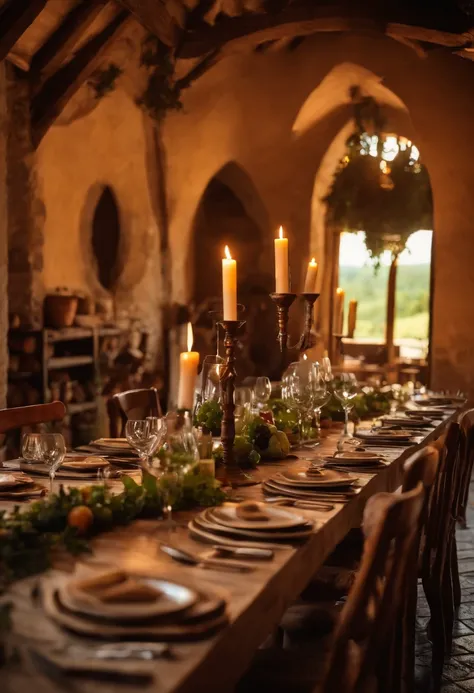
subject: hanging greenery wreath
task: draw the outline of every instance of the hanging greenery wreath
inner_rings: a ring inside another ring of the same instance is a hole
[[[362,118],[355,117],[359,130],[347,140],[347,153],[339,163],[331,190],[325,199],[328,207],[328,220],[334,226],[348,232],[365,232],[365,244],[377,267],[383,251],[388,250],[395,256],[402,252],[410,235],[418,230],[432,228],[433,210],[431,188],[427,169],[418,161],[418,150],[404,138],[387,138],[375,130],[375,135],[362,130]]]

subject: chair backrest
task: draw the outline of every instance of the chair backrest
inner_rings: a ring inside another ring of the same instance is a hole
[[[455,524],[458,510],[461,485],[460,450],[460,425],[453,421],[449,426],[439,460],[437,472],[431,495],[428,515],[426,523],[425,538],[421,567],[423,583],[433,580],[440,581],[446,558],[446,554],[455,530]]]
[[[141,389],[131,390],[113,395],[113,400],[116,404],[122,423],[122,428],[121,435],[123,435],[127,420],[139,420],[144,419],[150,416],[161,417],[162,413],[157,388],[150,388],[148,389]]]
[[[370,681],[375,675],[381,655],[391,648],[391,632],[398,618],[405,589],[406,567],[420,532],[420,514],[422,510],[425,493],[421,482],[415,489],[403,494],[377,494],[368,500],[364,513],[364,523],[369,522],[373,529],[365,541],[361,565],[335,630],[332,648],[328,660],[324,679],[321,689],[326,693],[341,691],[345,693],[355,693],[363,682]]]
[[[0,434],[26,426],[60,421],[66,416],[66,408],[63,402],[57,401],[46,404],[42,404],[13,408],[0,410]]]
[[[417,487],[420,481],[426,490],[430,490],[434,483],[436,477],[439,460],[439,451],[431,444],[418,450],[405,461],[402,487],[402,492],[407,492]]]
[[[468,500],[470,483],[474,461],[474,408],[463,413],[459,420],[460,428],[460,482],[459,502],[457,516],[460,521],[465,525],[466,519],[466,512]]]

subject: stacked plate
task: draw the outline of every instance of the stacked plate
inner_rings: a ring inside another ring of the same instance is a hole
[[[79,447],[78,451],[90,454],[97,455],[107,458],[110,463],[115,466],[126,467],[133,467],[137,465],[138,461],[138,457],[137,452],[133,449],[125,438],[100,438],[86,445]]]
[[[445,411],[441,408],[420,407],[416,409],[407,409],[404,414],[408,417],[416,419],[422,418],[435,419],[442,419],[445,415]]]
[[[413,437],[413,431],[407,430],[393,430],[382,428],[373,429],[366,432],[361,430],[356,433],[355,437],[364,442],[364,445],[373,445],[385,447],[393,446],[396,447],[406,447],[415,444],[416,441]]]
[[[422,416],[422,414],[415,416],[407,416],[403,415],[399,416],[384,416],[380,418],[383,425],[394,426],[399,426],[403,428],[423,428],[432,427],[432,422],[430,418]]]
[[[55,473],[55,478],[60,479],[88,480],[97,478],[99,471],[104,471],[109,468],[109,461],[101,457],[70,454],[68,454],[61,466]],[[20,461],[20,468],[27,473],[43,476],[48,476],[50,472],[49,467],[43,463],[37,462],[31,462]]]
[[[193,588],[168,578],[147,576],[111,568],[104,572],[97,572],[91,577],[79,579],[75,577],[48,578],[43,581],[43,604],[46,614],[60,626],[83,636],[123,640],[193,641],[210,636],[227,623],[226,600],[223,594]]]
[[[363,451],[354,450],[335,453],[333,456],[324,458],[325,466],[334,469],[353,472],[358,471],[365,473],[375,473],[386,466],[386,463],[381,455],[370,451]]]
[[[4,473],[0,473],[0,500],[26,500],[44,495],[46,491],[45,487],[37,483],[29,476],[22,472],[8,472]]]
[[[269,496],[280,496],[295,499],[299,501],[313,502],[315,506],[333,503],[346,502],[360,491],[356,486],[359,477],[345,471],[323,467],[309,466],[311,467],[298,467],[283,471],[270,478],[263,483],[263,492]]]
[[[196,539],[209,543],[224,543],[232,545],[243,542],[247,545],[259,545],[269,542],[275,543],[284,542],[291,542],[306,539],[313,531],[314,523],[302,515],[283,508],[271,506],[264,503],[248,502],[240,504],[228,503],[218,507],[207,509],[195,517],[188,525],[191,536]]]

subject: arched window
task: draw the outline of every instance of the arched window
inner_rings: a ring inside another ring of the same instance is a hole
[[[100,284],[108,291],[113,291],[120,274],[120,220],[119,211],[115,196],[111,188],[106,186],[101,194],[94,213],[92,225],[92,247],[97,266],[97,273]]]

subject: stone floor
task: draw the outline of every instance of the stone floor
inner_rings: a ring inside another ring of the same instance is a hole
[[[474,483],[471,482],[470,502],[468,512],[468,528],[464,530],[458,528],[457,535],[458,558],[462,595],[462,600],[454,630],[454,644],[451,656],[445,661],[442,693],[462,693],[468,691],[474,692]],[[417,683],[419,692],[429,690],[429,676],[431,660],[431,646],[426,636],[426,625],[429,619],[429,610],[421,586],[419,592],[417,623]]]

